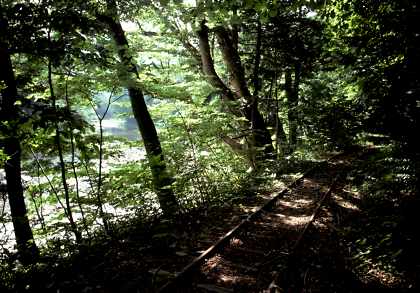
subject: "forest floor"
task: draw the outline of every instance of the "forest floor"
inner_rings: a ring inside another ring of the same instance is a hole
[[[397,163],[389,163],[389,153],[377,148],[359,158],[339,164],[345,169],[346,176],[340,177],[334,190],[305,234],[299,246],[288,261],[287,269],[281,262],[271,261],[260,268],[265,280],[258,290],[270,287],[271,292],[358,292],[366,290],[385,289],[402,292],[418,289],[420,259],[418,250],[419,238],[415,225],[416,213],[420,205],[410,194],[404,194],[395,182],[385,180],[389,170],[395,168]],[[17,270],[13,278],[13,292],[154,292],[197,256],[278,192],[265,190],[253,197],[239,197],[235,200],[222,205],[194,211],[177,219],[175,224],[158,220],[147,223],[139,223],[120,227],[113,237],[98,236],[92,245],[77,248],[78,252],[69,257],[64,258],[50,254],[31,269]],[[314,208],[311,204],[301,210],[303,216],[307,215],[308,210]],[[229,292],[257,292],[243,289],[234,290],[234,283]],[[282,243],[294,240],[295,236],[282,238]],[[284,207],[290,204],[293,196],[283,202]],[[229,272],[218,271],[218,275],[229,275]],[[279,231],[288,227],[272,226]],[[266,251],[264,257],[270,257],[270,251]],[[208,286],[209,291],[219,290]]]

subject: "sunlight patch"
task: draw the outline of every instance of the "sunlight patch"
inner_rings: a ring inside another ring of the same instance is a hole
[[[216,255],[207,260],[203,266],[203,270],[204,272],[208,272],[218,265],[222,260],[222,257],[220,255]]]
[[[278,201],[280,204],[286,207],[293,208],[301,208],[310,204],[313,201],[306,199],[299,199],[297,200],[292,201],[280,200]]]
[[[359,207],[346,200],[342,197],[337,195],[333,195],[333,197],[336,203],[340,206],[344,208],[349,209],[355,211],[360,211]]]
[[[375,280],[379,283],[380,283],[384,286],[390,288],[398,286],[402,281],[400,276],[394,274],[390,272],[386,271],[383,270],[373,263],[372,266],[365,274],[361,279],[364,283],[368,283],[372,281],[370,280]]]
[[[241,239],[234,237],[236,238],[234,238],[230,240],[230,245],[236,247],[243,245],[243,241]]]
[[[286,216],[283,220],[282,218],[282,222],[288,225],[295,226],[301,225],[305,224],[310,221],[311,217],[312,216]]]

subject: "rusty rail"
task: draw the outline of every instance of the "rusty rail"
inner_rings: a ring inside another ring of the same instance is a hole
[[[344,154],[340,153],[332,156],[326,160],[319,162],[316,166],[312,167],[272,198],[265,203],[257,210],[250,215],[225,234],[211,246],[182,269],[174,278],[170,280],[156,291],[160,293],[167,292],[174,292],[175,286],[183,281],[198,267],[208,258],[210,258],[223,248],[237,233],[249,223],[260,215],[263,211],[267,210],[271,207],[287,193],[299,185],[302,180],[314,171],[319,168],[324,164],[331,161]],[[326,197],[331,193],[338,176],[333,181],[328,191],[323,195],[313,213],[310,220],[305,227],[303,232],[300,236],[293,249],[295,249],[310,225],[313,221],[321,206]]]

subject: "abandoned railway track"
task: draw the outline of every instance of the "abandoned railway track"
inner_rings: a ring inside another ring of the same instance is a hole
[[[174,274],[169,274],[170,278],[155,291],[160,292],[273,292],[268,289],[274,277],[272,267],[276,265],[276,274],[282,273],[286,274],[296,251],[308,233],[308,228],[316,218],[320,209],[332,192],[336,189],[341,177],[348,171],[350,159],[361,155],[361,151],[356,153],[336,155],[309,170],[247,217],[213,243],[179,272]]]

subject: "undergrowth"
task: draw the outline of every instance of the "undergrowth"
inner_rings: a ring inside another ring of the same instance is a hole
[[[352,172],[348,176],[349,184],[346,188],[360,199],[359,212],[349,217],[340,233],[350,254],[349,267],[365,284],[375,284],[380,287],[411,288],[416,287],[420,269],[420,255],[418,251],[420,241],[416,219],[416,215],[420,207],[419,199],[415,196],[413,171],[401,148],[394,144],[385,146],[376,150],[374,154],[358,162]]]

